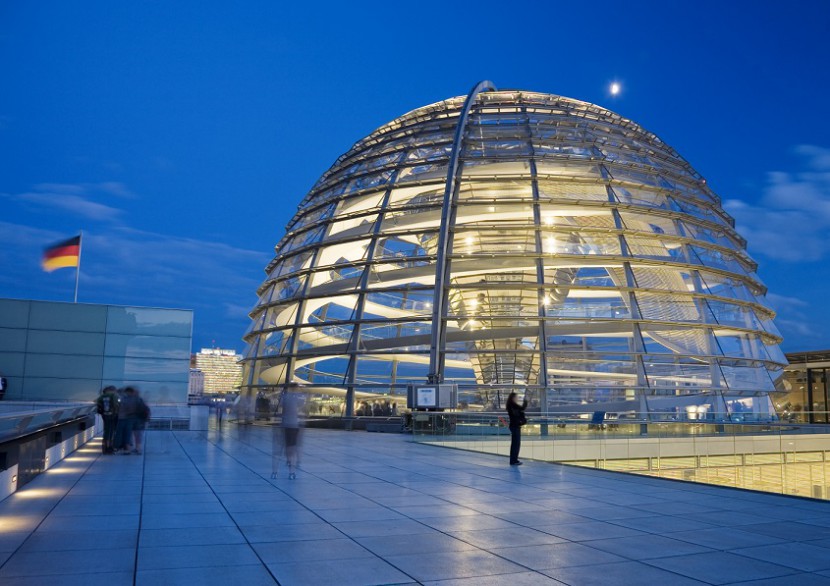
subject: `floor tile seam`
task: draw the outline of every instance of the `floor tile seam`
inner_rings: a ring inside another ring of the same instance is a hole
[[[771,563],[802,572],[812,573],[822,571],[830,571],[830,564],[826,567],[818,568],[810,570],[786,565],[782,562],[775,561],[774,562],[764,558],[759,558],[741,553],[741,550],[762,548],[767,546],[752,546],[728,550],[728,552],[749,559]],[[782,544],[769,544],[773,546]],[[826,553],[830,554],[830,550]]]
[[[416,582],[415,578],[403,570],[392,565],[386,559],[365,547],[354,539],[353,537],[346,534],[336,527],[318,515],[313,509],[311,509],[269,481],[269,483],[272,487],[288,497],[297,504],[316,516],[323,522],[342,535],[357,546],[364,550],[370,555],[388,564],[412,579]],[[249,547],[265,569],[278,585],[280,583],[278,579],[267,564],[231,513],[226,509],[223,502],[223,507]],[[242,461],[231,454],[221,446],[210,440],[210,437],[205,437],[205,441],[235,461],[241,466],[247,469],[257,476],[267,481],[264,477]],[[253,448],[267,456],[268,454],[262,450],[257,447]],[[187,454],[186,449],[181,445],[183,451]],[[235,439],[230,435],[230,441]]]
[[[84,476],[88,469],[101,458],[102,454],[98,453],[96,456],[83,470],[78,473],[78,477],[72,482],[61,496],[49,509],[42,517],[35,527],[31,529],[26,537],[10,554],[0,565],[0,572],[21,549],[37,531],[56,508],[78,484]],[[57,468],[61,463],[65,463],[66,458],[59,463],[53,468]],[[87,446],[92,442],[88,441],[82,446]]]
[[[709,582],[698,578],[692,578],[686,575],[675,572],[671,570],[643,563],[642,561],[634,561],[634,563],[654,568],[667,573],[672,574],[683,580],[692,580],[698,583],[713,586],[727,586],[729,585]],[[545,572],[554,572],[560,569],[575,568],[583,568],[587,566],[564,566],[560,568],[552,568],[544,570],[538,570],[537,572],[545,576],[560,582],[565,586],[579,586],[579,582],[563,582],[562,578],[558,578]],[[624,563],[632,563],[631,562],[610,562],[603,564],[593,566],[610,565]],[[666,580],[665,584],[672,584]]]
[[[681,557],[689,555],[704,554],[723,552],[725,551],[723,550],[671,538],[663,535],[649,534],[658,537],[664,537],[667,539],[672,539],[682,545],[689,545],[701,548],[705,550],[692,553],[666,555],[647,559],[664,559],[677,557]],[[625,557],[628,561],[644,561],[645,558],[630,558],[623,554],[602,549],[591,544],[592,541],[609,541],[612,539],[628,539],[628,537],[621,537],[619,538],[597,539],[579,543],[593,549],[607,553],[612,553],[621,557]]]
[[[642,517],[630,517],[603,521],[621,528],[632,529],[644,532],[650,534],[664,536],[668,534],[689,530],[691,529],[683,529],[675,531],[666,531],[660,532],[638,527],[633,527],[625,524],[626,521],[630,521],[634,519],[657,519],[664,520],[668,518],[673,518],[682,521],[688,521],[690,520],[670,515],[662,515],[658,514]],[[697,530],[721,529],[725,529],[724,526],[707,523],[703,521],[694,521],[709,526],[701,528]]]
[[[708,582],[699,577],[695,577],[677,572],[657,565],[657,563],[663,560],[673,559],[703,555],[709,555],[712,553],[732,553],[716,550],[713,552],[702,552],[694,554],[689,554],[673,556],[669,556],[661,558],[652,558],[641,560],[635,560],[648,565],[666,571],[674,573],[684,577],[693,579],[712,584],[716,586],[726,586],[732,583],[739,583],[766,580],[772,578],[805,573],[809,574],[817,572],[808,572],[766,560],[760,560],[756,558],[750,558],[746,556],[740,556],[746,559],[756,561],[776,567],[788,572],[774,576],[763,576],[756,579],[740,580],[729,582]]]

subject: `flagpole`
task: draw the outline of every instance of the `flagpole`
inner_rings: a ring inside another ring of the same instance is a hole
[[[76,274],[74,294],[74,303],[77,303],[78,295],[79,276],[80,272],[81,260],[82,245],[83,241],[82,237],[83,233],[81,229],[79,237],[78,259],[78,263],[76,267]]]

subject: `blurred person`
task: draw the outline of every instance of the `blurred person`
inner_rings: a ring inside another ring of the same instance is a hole
[[[103,423],[102,454],[113,454],[115,450],[116,429],[118,420],[119,400],[116,387],[111,385],[103,388],[100,394],[96,400],[96,411],[101,416]]]
[[[142,397],[137,389],[133,389],[137,398],[136,416],[133,426],[133,433],[134,447],[131,453],[138,455],[142,454],[143,443],[146,426],[150,418],[150,409]]]
[[[116,452],[125,455],[130,454],[134,447],[132,443],[133,439],[133,431],[138,415],[139,403],[140,399],[137,394],[135,388],[129,386],[124,388],[121,394],[119,409],[119,415],[116,434],[115,446]]]
[[[527,423],[525,412],[528,404],[526,396],[521,405],[518,402],[516,392],[511,392],[508,397],[506,408],[509,418],[509,427],[511,434],[510,459],[510,466],[516,466],[523,464],[518,458],[521,445],[521,427]]]
[[[300,415],[302,406],[302,396],[298,393],[286,392],[283,397],[282,404],[283,409],[282,416],[282,425],[284,437],[284,444],[285,456],[289,472],[288,476],[290,480],[296,478],[296,471],[299,461],[299,448],[301,421]]]

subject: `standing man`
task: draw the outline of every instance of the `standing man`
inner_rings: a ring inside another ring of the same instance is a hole
[[[508,397],[506,407],[509,419],[509,428],[511,433],[510,460],[509,464],[513,466],[523,465],[518,458],[521,445],[521,427],[527,423],[525,411],[528,405],[526,395],[520,405],[518,402],[516,392],[511,392]]]
[[[102,418],[103,423],[102,454],[113,454],[116,429],[118,417],[118,412],[119,404],[115,386],[106,386],[96,400],[97,412]]]

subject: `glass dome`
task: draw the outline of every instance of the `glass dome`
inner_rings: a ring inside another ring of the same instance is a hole
[[[532,407],[541,412],[584,411],[588,408],[699,418],[765,418],[774,414],[770,399],[786,363],[762,283],[731,218],[701,176],[668,145],[633,122],[596,105],[556,95],[497,89],[483,81],[470,93],[417,109],[379,128],[340,157],[304,198],[268,266],[246,335],[244,393],[295,388],[344,401],[343,414],[352,416],[355,399],[365,393],[404,395],[409,383],[445,383],[458,385],[460,408],[491,409],[512,389],[528,394]]]

